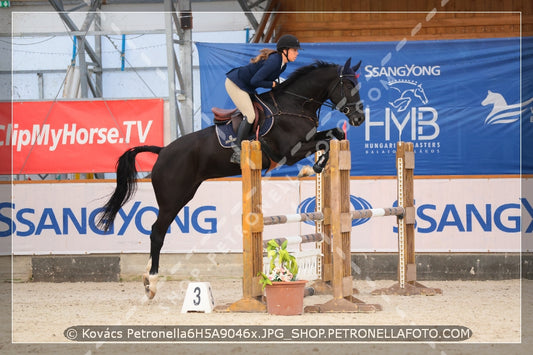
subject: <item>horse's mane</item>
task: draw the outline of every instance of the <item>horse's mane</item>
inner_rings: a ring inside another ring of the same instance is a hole
[[[306,74],[319,68],[323,68],[328,67],[337,66],[337,64],[329,63],[322,61],[317,60],[313,63],[309,65],[301,67],[297,69],[284,81],[280,85],[275,88],[281,89],[293,83]]]

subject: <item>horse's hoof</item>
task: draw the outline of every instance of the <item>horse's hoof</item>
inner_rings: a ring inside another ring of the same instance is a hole
[[[154,295],[153,294],[151,298],[150,295],[150,289],[149,275],[146,273],[142,275],[142,280],[146,295],[147,295],[149,299],[152,299]]]
[[[144,273],[142,277],[144,287],[146,295],[150,300],[154,298],[157,290],[156,286],[158,279],[158,275],[149,275],[148,273]]]
[[[240,153],[234,152],[230,159],[230,162],[236,164],[240,164],[241,162],[241,157]]]
[[[323,167],[317,164],[315,164],[312,169],[313,169],[314,173],[319,174],[321,174],[323,171]]]
[[[308,165],[302,167],[299,172],[298,177],[298,178],[311,176],[314,175],[314,171],[312,167]]]

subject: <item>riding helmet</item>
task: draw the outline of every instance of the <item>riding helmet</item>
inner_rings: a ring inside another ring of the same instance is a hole
[[[298,39],[293,35],[289,34],[285,34],[287,35],[282,35],[279,39],[277,43],[277,50],[280,51],[284,49],[295,48],[300,49],[300,43]]]

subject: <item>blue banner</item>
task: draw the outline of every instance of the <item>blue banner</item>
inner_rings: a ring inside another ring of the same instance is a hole
[[[398,140],[414,142],[416,162],[415,175],[488,175],[533,174],[533,81],[524,79],[533,72],[533,37],[523,38],[511,38],[431,41],[340,43],[303,43],[297,62],[289,64],[284,77],[299,67],[310,64],[316,60],[342,64],[351,56],[353,64],[362,61],[359,80],[362,85],[360,94],[364,104],[366,119],[363,125],[356,127],[349,126],[348,135],[352,152],[352,176],[395,175],[395,145]],[[224,88],[225,73],[232,68],[245,64],[263,47],[273,48],[273,44],[240,44],[196,43],[199,52],[200,64],[203,127],[213,124],[211,107],[229,108],[234,107]],[[346,120],[344,114],[322,107],[319,129],[341,127]],[[299,167],[284,167],[273,175],[295,175]]]

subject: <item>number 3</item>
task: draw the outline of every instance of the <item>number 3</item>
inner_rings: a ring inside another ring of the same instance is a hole
[[[193,303],[196,307],[197,306],[200,304],[201,298],[200,300],[200,295],[201,291],[199,287],[196,287],[194,290],[195,295],[196,293],[196,297],[193,301]]]

